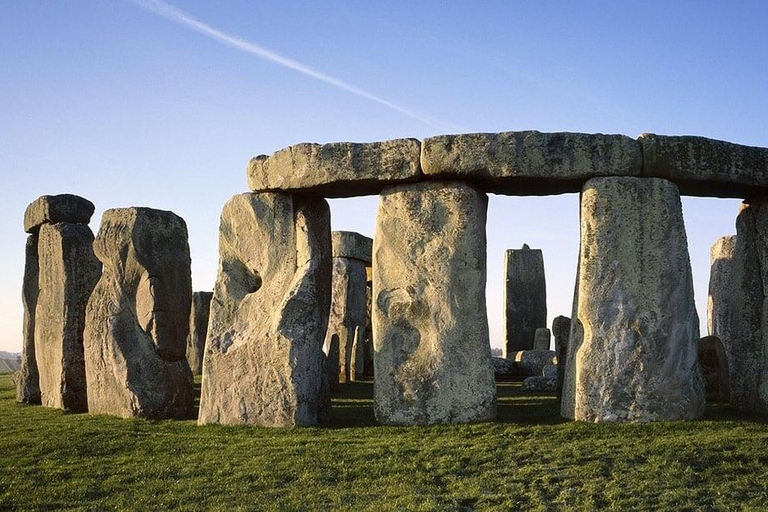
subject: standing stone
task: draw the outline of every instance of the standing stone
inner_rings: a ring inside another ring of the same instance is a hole
[[[557,389],[559,393],[562,389],[565,370],[567,364],[568,348],[568,344],[571,326],[571,322],[570,318],[563,316],[559,316],[553,319],[552,327],[552,331],[555,341],[555,348],[557,360]]]
[[[322,348],[330,307],[332,262],[330,238],[330,214],[327,202],[320,198],[308,198],[281,193],[236,194],[223,208],[220,229],[220,266],[214,291],[203,371],[199,423],[242,424],[278,427],[312,426],[327,417],[329,404]]]
[[[525,243],[521,250],[506,250],[504,263],[505,275],[504,297],[505,349],[504,353],[506,357],[513,352],[533,349],[536,328],[546,327],[547,314],[546,301],[546,286],[542,251],[538,249],[533,250]]]
[[[384,424],[408,425],[480,421],[493,419],[496,414],[496,395],[485,300],[486,266],[486,234],[487,195],[468,185],[460,182],[427,182],[386,189],[380,198],[374,241],[373,266],[373,320],[375,355],[374,409],[377,420]]]
[[[101,226],[94,245],[95,253],[104,265],[104,271],[88,303],[85,337],[86,370],[88,382],[88,407],[91,414],[107,414],[121,417],[168,418],[187,418],[192,415],[194,404],[193,377],[185,356],[191,306],[191,263],[185,221],[171,212],[136,207],[107,210],[103,215]]]
[[[735,309],[738,305],[732,303],[734,294],[734,253],[736,246],[736,236],[726,236],[718,239],[710,249],[710,273],[707,310],[707,318],[708,334],[719,338],[728,354],[732,335],[730,331],[733,325]]]
[[[34,234],[29,236],[26,243],[25,256],[25,265],[22,289],[22,299],[24,312],[23,321],[23,348],[20,368],[15,375],[16,393],[16,398],[18,402],[33,404],[41,404],[38,369],[35,354],[35,310],[37,305],[39,288],[38,236]]]
[[[534,339],[534,350],[549,350],[551,341],[551,333],[550,329],[546,328],[537,328],[535,332]]]
[[[44,224],[39,227],[38,253],[39,257],[39,292],[35,314],[34,349],[38,370],[42,405],[77,412],[86,412],[87,406],[86,377],[83,350],[83,334],[86,306],[90,295],[101,273],[101,265],[93,253],[93,235],[88,225],[62,222],[55,224]]]
[[[364,358],[364,378],[372,378],[374,375],[374,355],[372,321],[372,290],[371,267],[367,267],[368,279],[366,285],[366,318],[365,335]]]
[[[564,417],[593,422],[670,420],[698,418],[703,413],[705,400],[703,383],[697,359],[698,321],[694,303],[692,279],[680,199],[677,187],[667,180],[648,178],[597,178],[587,182],[581,195],[581,240],[575,304],[561,411]]]
[[[729,402],[730,398],[729,376],[727,356],[723,345],[720,339],[715,336],[702,337],[699,343],[698,350],[698,355],[705,386],[708,401],[723,402]]]
[[[327,354],[325,363],[328,382],[331,390],[336,392],[339,388],[340,366],[340,362],[342,359],[340,356],[340,349],[339,334],[332,334],[326,345]]]
[[[207,332],[211,300],[213,296],[213,292],[195,292],[192,297],[189,332],[187,343],[186,358],[194,375],[198,375],[202,373],[202,367],[206,336]]]

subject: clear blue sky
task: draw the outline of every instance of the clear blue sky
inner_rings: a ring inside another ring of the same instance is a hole
[[[0,336],[0,351],[21,349],[21,286],[24,240],[22,217],[26,204],[41,194],[73,192],[91,199],[98,209],[91,225],[96,232],[103,209],[139,205],[173,210],[188,221],[195,289],[211,289],[216,275],[218,215],[229,196],[246,190],[245,167],[249,157],[300,142],[365,141],[463,131],[542,130],[638,134],[645,132],[700,135],[768,147],[768,2],[481,2],[222,2],[178,1],[172,5],[220,32],[263,47],[398,106],[411,115],[249,53],[128,0],[38,1],[0,1]],[[578,203],[576,195],[543,198],[491,197],[488,229],[488,304],[493,346],[501,346],[501,273],[503,250],[527,244],[544,250],[550,318],[570,312],[578,246]],[[684,199],[684,206],[700,317],[704,325],[709,247],[716,237],[732,233],[738,200]],[[377,199],[332,200],[333,227],[372,234]]]

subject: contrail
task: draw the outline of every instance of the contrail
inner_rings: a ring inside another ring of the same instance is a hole
[[[432,119],[427,116],[401,106],[339,79],[316,70],[295,60],[281,55],[259,45],[225,33],[205,23],[194,18],[185,12],[162,0],[130,0],[141,8],[198,32],[222,43],[263,59],[300,73],[335,87],[384,106],[390,109],[443,131],[461,131],[458,127]]]

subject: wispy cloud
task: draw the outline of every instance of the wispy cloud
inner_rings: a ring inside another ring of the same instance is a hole
[[[412,109],[407,108],[337,78],[316,70],[300,62],[277,53],[260,45],[226,33],[189,15],[184,11],[162,0],[129,0],[146,10],[204,35],[219,42],[255,56],[259,58],[292,70],[337,88],[379,104],[399,113],[443,131],[461,131],[460,127],[436,119]]]

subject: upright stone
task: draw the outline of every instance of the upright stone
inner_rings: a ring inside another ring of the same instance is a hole
[[[562,389],[568,354],[568,347],[571,325],[571,319],[564,316],[558,316],[553,319],[552,328],[552,332],[554,336],[556,356],[557,358],[557,389],[559,393]]]
[[[698,320],[694,304],[692,278],[679,193],[675,184],[662,179],[620,178],[600,178],[587,181],[581,195],[581,242],[574,312],[561,410],[564,417],[593,422],[670,420],[698,418],[703,412],[705,399],[703,383],[698,364]]]
[[[193,414],[194,398],[192,373],[185,357],[192,294],[191,283],[191,265],[186,224],[181,218],[171,212],[145,208],[123,208],[106,210],[93,248],[104,266],[104,271],[88,303],[85,337],[86,370],[88,382],[88,407],[91,414],[107,414],[121,417],[168,418],[188,418]]]
[[[377,420],[381,423],[407,425],[464,422],[490,420],[496,416],[496,394],[485,303],[487,195],[468,185],[460,182],[428,182],[389,188],[381,195],[377,217],[373,258],[373,319],[375,354],[374,409]]]
[[[198,375],[202,373],[202,367],[208,324],[211,300],[213,296],[213,292],[194,292],[192,297],[189,332],[187,343],[186,358],[194,375]]]
[[[542,251],[538,249],[533,250],[525,243],[521,250],[507,250],[505,254],[504,318],[505,328],[505,357],[514,352],[533,349],[536,329],[542,327],[546,327],[547,314],[546,303],[546,286]]]
[[[546,328],[537,328],[535,332],[534,339],[534,350],[549,350],[551,342],[551,333],[550,329]]]
[[[28,236],[25,252],[25,265],[22,288],[23,315],[23,341],[21,365],[15,376],[16,392],[16,401],[32,404],[41,404],[41,398],[38,369],[35,354],[35,312],[38,300],[39,290],[38,236],[36,234]]]
[[[729,349],[731,335],[730,331],[733,325],[735,312],[734,308],[739,306],[733,304],[734,272],[734,252],[736,245],[736,236],[726,236],[718,239],[710,249],[710,273],[708,297],[707,318],[708,334],[719,337],[727,353]]]
[[[320,198],[308,198],[281,193],[236,194],[223,208],[220,229],[220,266],[214,291],[203,371],[199,423],[243,424],[279,427],[312,426],[327,417],[329,403],[322,348],[330,307],[332,262],[330,236],[330,214],[327,202]]]
[[[723,402],[729,402],[730,398],[729,375],[728,363],[726,353],[723,345],[720,339],[715,336],[707,336],[700,339],[698,350],[698,355],[708,401]]]
[[[38,254],[39,258],[39,292],[35,316],[34,351],[38,369],[42,405],[77,412],[86,412],[87,406],[86,377],[83,350],[83,334],[86,306],[90,295],[101,273],[101,265],[93,253],[93,235],[88,225],[63,222],[54,224],[42,224],[39,228]]]
[[[365,334],[364,357],[364,378],[372,378],[374,375],[374,354],[372,320],[372,290],[371,267],[367,267],[368,279],[366,286],[366,319]]]

